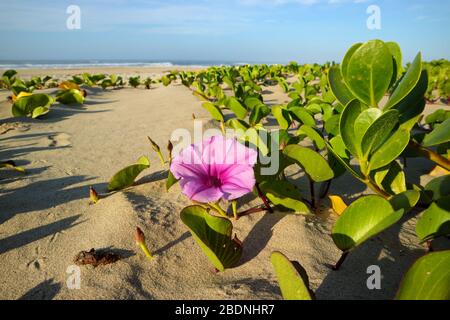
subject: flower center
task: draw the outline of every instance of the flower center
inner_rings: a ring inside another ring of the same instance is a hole
[[[219,188],[222,184],[221,180],[217,177],[209,177],[208,184],[213,187]]]

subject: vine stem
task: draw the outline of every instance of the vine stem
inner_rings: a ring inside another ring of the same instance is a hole
[[[313,209],[317,208],[316,207],[315,189],[315,185],[313,180],[309,178],[309,182],[311,198],[311,204]]]
[[[443,168],[447,170],[450,170],[450,160],[440,155],[432,150],[422,146],[414,141],[410,140],[409,147],[413,149],[426,158],[434,162]]]
[[[210,203],[209,205],[211,208],[212,209],[218,213],[222,216],[228,218],[228,216],[226,212],[222,209],[218,203]]]
[[[336,271],[340,270],[341,267],[344,262],[349,254],[349,252],[344,252],[341,257],[333,268],[334,271]]]
[[[255,185],[258,192],[258,195],[262,200],[263,201],[266,208],[270,213],[274,213],[273,209],[272,209],[268,200],[263,193],[260,188],[258,183],[255,184],[257,185]]]
[[[268,210],[268,209],[264,207],[259,206],[247,210],[240,213],[238,213],[238,218],[236,219],[240,219],[241,217],[248,216],[255,213],[263,212],[267,212]]]

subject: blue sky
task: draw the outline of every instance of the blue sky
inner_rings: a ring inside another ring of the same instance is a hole
[[[401,45],[406,62],[411,60],[418,51],[422,51],[425,59],[450,58],[449,25],[450,1],[446,0],[235,0],[166,0],[162,1],[88,0],[21,0],[7,1],[1,0],[0,5],[0,60],[33,60],[110,59],[137,60],[141,59],[166,61],[181,60],[252,62],[287,62],[293,60],[308,62],[340,61],[347,50],[353,43],[377,38],[389,41],[396,41]],[[67,7],[73,3],[81,8],[81,30],[70,30],[66,29]],[[370,30],[366,27],[367,7],[373,3],[381,8],[381,30]]]

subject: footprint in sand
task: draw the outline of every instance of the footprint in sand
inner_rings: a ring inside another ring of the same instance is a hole
[[[71,135],[65,133],[61,133],[61,134],[52,135],[48,136],[48,140],[50,140],[49,147],[66,147],[71,145],[70,139],[71,137]]]

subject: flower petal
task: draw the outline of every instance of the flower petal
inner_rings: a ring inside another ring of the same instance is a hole
[[[205,203],[217,201],[222,198],[223,194],[219,188],[209,186],[203,183],[199,180],[183,179],[179,182],[184,193],[189,199],[203,203]]]

